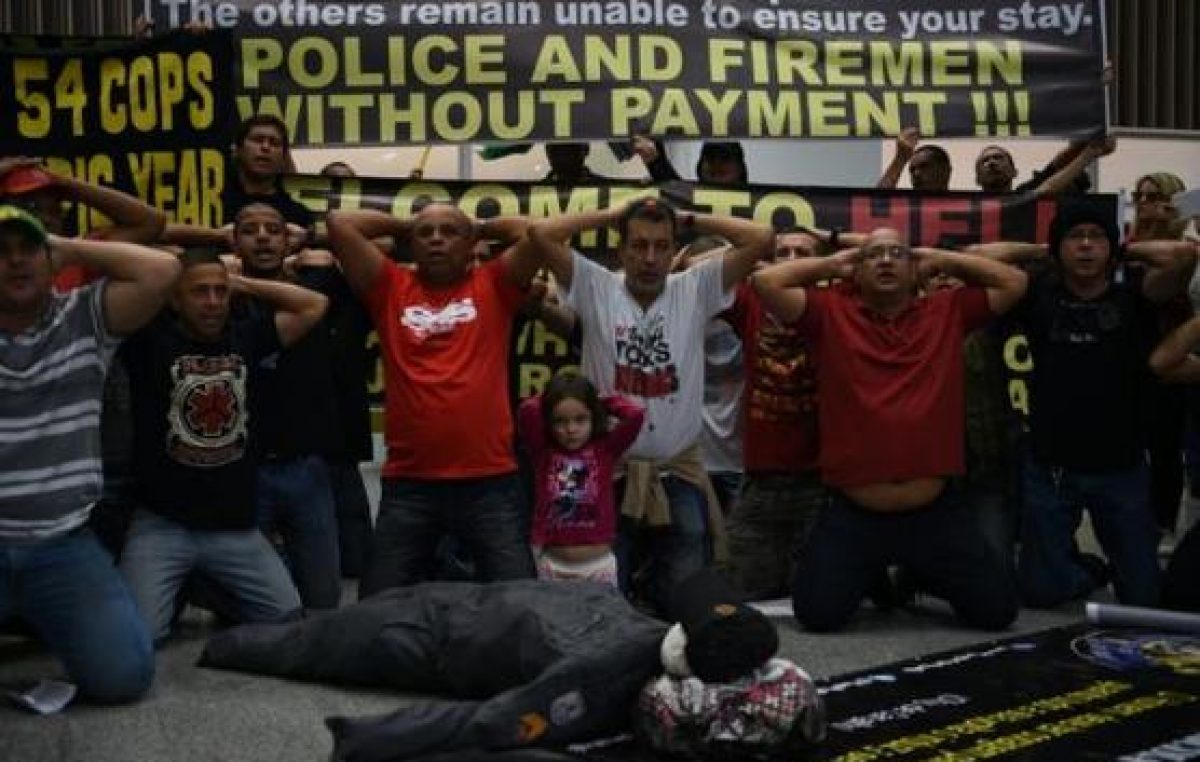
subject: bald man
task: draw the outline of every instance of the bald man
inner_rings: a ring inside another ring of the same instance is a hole
[[[793,603],[798,621],[809,630],[832,631],[846,625],[871,585],[889,565],[898,564],[911,573],[918,587],[946,600],[967,624],[986,629],[1004,628],[1017,616],[1017,599],[1011,566],[987,542],[947,478],[964,470],[964,402],[962,345],[965,335],[1013,306],[1023,293],[1027,282],[1021,270],[978,256],[910,247],[897,231],[883,227],[871,233],[860,246],[827,257],[797,259],[769,267],[751,278],[767,309],[808,339],[817,373],[820,449],[818,465],[833,498],[815,526],[794,574]],[[921,275],[943,271],[973,285],[955,290],[920,293]],[[811,287],[828,278],[842,280],[831,288]]]
[[[385,372],[385,434],[387,449],[380,509],[359,594],[364,597],[386,588],[413,584],[431,576],[436,545],[443,535],[452,534],[469,550],[482,581],[532,577],[534,570],[522,526],[507,386],[511,324],[541,259],[531,247],[513,245],[498,258],[477,265],[473,251],[481,238],[513,241],[521,238],[526,222],[518,217],[477,223],[452,205],[431,204],[406,220],[371,210],[337,211],[328,216],[330,243],[352,288],[367,308],[378,331]],[[405,267],[388,260],[371,239],[390,236],[408,248],[415,267]]]

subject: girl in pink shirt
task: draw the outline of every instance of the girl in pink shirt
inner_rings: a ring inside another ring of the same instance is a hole
[[[571,372],[554,376],[542,394],[523,401],[518,416],[519,429],[533,463],[535,478],[535,503],[531,539],[541,579],[585,579],[617,586],[617,569],[612,547],[616,535],[617,515],[613,493],[613,467],[639,434],[645,414],[643,406],[617,394],[601,399],[589,379]],[[617,419],[610,429],[610,417]]]

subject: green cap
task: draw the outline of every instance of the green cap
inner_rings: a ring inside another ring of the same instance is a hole
[[[11,205],[0,205],[0,226],[12,226],[21,228],[25,234],[39,244],[45,244],[47,240],[47,231],[39,219],[29,212],[19,207]]]

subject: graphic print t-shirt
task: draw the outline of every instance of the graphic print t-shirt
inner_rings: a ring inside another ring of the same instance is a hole
[[[648,309],[643,309],[627,291],[623,274],[611,272],[575,252],[573,275],[566,303],[578,314],[583,330],[582,370],[602,394],[620,394],[636,399],[647,408],[646,422],[629,452],[630,458],[669,459],[694,443],[701,433],[703,407],[704,343],[708,320],[732,302],[732,293],[723,291],[721,258],[711,258],[681,274],[669,275],[662,293]]]
[[[447,288],[426,287],[412,270],[386,262],[365,301],[377,329],[384,362],[387,459],[382,476],[433,479],[486,477],[514,471],[512,412],[507,401],[508,351],[513,318],[523,293],[508,281],[502,259],[472,269],[467,278]]]
[[[211,530],[237,530],[255,527],[256,482],[255,425],[249,403],[254,377],[251,371],[263,357],[280,349],[272,315],[265,310],[251,309],[230,320],[223,337],[213,343],[197,341],[183,334],[174,315],[166,313],[129,339],[121,352],[130,375],[134,431],[135,497],[141,505],[192,528]]]

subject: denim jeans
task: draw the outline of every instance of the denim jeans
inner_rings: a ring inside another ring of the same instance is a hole
[[[84,530],[41,542],[0,542],[0,621],[15,615],[25,620],[64,665],[69,679],[78,685],[83,696],[96,702],[113,703],[136,700],[148,690],[154,677],[154,656],[150,640],[128,589],[107,554],[90,531]]]
[[[330,461],[328,465],[336,511],[340,566],[342,577],[361,577],[369,550],[372,527],[369,501],[358,463]]]
[[[360,583],[360,599],[388,588],[408,585],[434,578],[437,547],[442,536],[449,535],[460,541],[473,561],[480,581],[533,578],[535,574],[527,536],[521,532],[518,479],[514,473],[490,477],[438,480],[384,478],[380,505],[367,566]]]
[[[328,463],[321,456],[310,455],[288,460],[268,461],[260,464],[258,474],[259,525],[268,536],[277,531],[282,538],[284,557],[305,607],[309,609],[331,609],[339,606],[341,591],[341,576],[336,513]]]
[[[1024,492],[1018,560],[1018,579],[1025,604],[1037,607],[1051,607],[1089,594],[1095,586],[1095,580],[1079,562],[1075,536],[1085,506],[1089,511],[1095,533],[1110,565],[1113,584],[1118,600],[1124,604],[1153,607],[1159,604],[1161,574],[1157,557],[1158,532],[1149,499],[1149,468],[1143,464],[1128,470],[1099,473],[1083,473],[1045,466],[1027,455],[1024,464]]]
[[[826,510],[819,517],[794,573],[793,604],[796,618],[807,630],[828,631],[840,629],[850,620],[872,584],[889,565],[898,564],[910,572],[919,588],[947,601],[959,617],[971,626],[988,630],[1005,628],[1018,614],[1018,598],[1011,567],[984,538],[978,519],[969,513],[956,489],[949,484],[937,499],[925,506],[902,512],[873,512],[834,492]]]
[[[300,597],[280,557],[257,529],[234,531],[196,531],[148,510],[138,510],[134,517],[119,568],[130,587],[147,630],[159,644],[167,637],[176,606],[177,594],[193,569],[222,591],[222,612],[240,622],[266,622],[282,619],[301,607]]]
[[[649,583],[646,592],[652,604],[662,613],[669,611],[671,591],[690,575],[706,566],[711,559],[711,547],[708,523],[708,504],[704,491],[695,485],[674,476],[661,476],[661,482],[669,502],[670,524],[662,527],[647,527],[622,516],[614,549],[617,558],[620,587],[627,595],[635,594],[634,571],[645,570]],[[622,479],[615,486],[615,499],[618,506],[623,503],[625,483]]]

